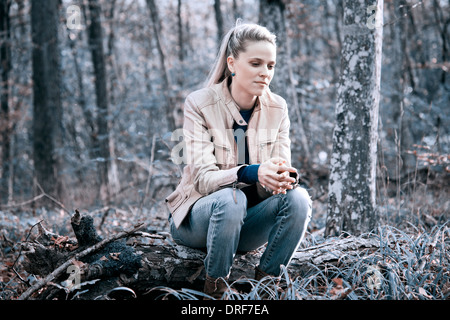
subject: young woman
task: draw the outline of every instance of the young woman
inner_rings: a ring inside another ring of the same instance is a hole
[[[269,85],[274,75],[276,60],[276,37],[265,28],[255,24],[240,24],[230,30],[224,38],[216,61],[208,79],[206,87],[188,95],[185,102],[183,131],[185,147],[183,151],[186,164],[180,184],[166,200],[171,214],[169,218],[172,236],[176,243],[195,248],[206,248],[207,255],[204,261],[206,271],[205,292],[215,298],[220,298],[226,288],[225,282],[228,278],[236,251],[251,251],[267,243],[266,248],[255,271],[255,276],[258,280],[267,275],[279,276],[281,264],[287,266],[302,239],[311,216],[311,201],[307,191],[297,185],[297,170],[291,166],[288,108],[284,99],[270,91]]]

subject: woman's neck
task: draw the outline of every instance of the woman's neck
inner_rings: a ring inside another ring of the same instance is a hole
[[[240,110],[248,110],[252,109],[255,105],[257,98],[257,96],[251,96],[244,94],[240,94],[238,89],[237,91],[237,89],[233,87],[233,82],[232,82],[229,87],[230,93],[233,99],[238,106],[239,106]]]

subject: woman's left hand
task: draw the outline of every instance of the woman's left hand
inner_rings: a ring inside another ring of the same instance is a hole
[[[286,166],[286,161],[278,158],[274,158],[267,161],[260,166],[259,181],[264,188],[271,190],[273,195],[281,193],[286,194],[286,190],[293,189],[293,185],[292,184],[296,182],[296,179],[290,176],[291,173],[297,173],[297,171],[294,167]]]

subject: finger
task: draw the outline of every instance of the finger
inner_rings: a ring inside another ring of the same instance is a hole
[[[289,172],[296,173],[297,171],[297,169],[293,167],[284,165],[279,165],[277,169],[277,172]]]
[[[286,189],[282,188],[278,188],[280,189],[275,190],[271,193],[273,193],[273,195],[280,194],[285,194],[287,193]]]
[[[268,160],[273,163],[278,165],[281,164],[285,164],[287,161],[284,159],[279,157],[275,157]]]
[[[290,176],[288,172],[284,172],[280,174],[278,174],[278,176],[276,178],[278,181],[284,185],[287,185],[296,182],[296,179]]]

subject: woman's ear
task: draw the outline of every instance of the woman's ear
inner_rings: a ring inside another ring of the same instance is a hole
[[[230,72],[233,73],[235,72],[234,67],[234,59],[231,55],[227,57],[227,65]]]

